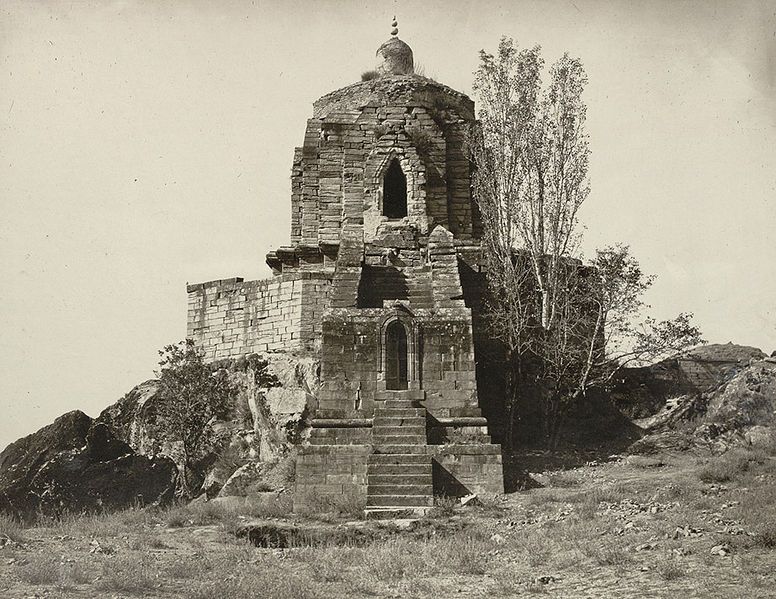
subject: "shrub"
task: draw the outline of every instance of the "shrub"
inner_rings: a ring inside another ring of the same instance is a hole
[[[140,533],[132,539],[129,543],[130,548],[136,550],[162,549],[168,547],[159,536],[148,531],[149,530],[142,529]]]
[[[560,503],[564,501],[556,491],[552,489],[542,488],[532,489],[526,496],[526,505],[531,506],[546,506],[547,504]],[[572,501],[573,496],[567,500]]]
[[[187,596],[193,599],[318,599],[323,596],[308,582],[289,572],[282,572],[260,571],[252,568],[246,575],[203,585]]]
[[[128,531],[134,531],[152,521],[152,512],[144,508],[134,507],[124,510],[111,512],[91,513],[83,513],[79,514],[66,512],[62,513],[55,519],[48,519],[45,525],[57,529],[63,534],[78,537],[94,538],[99,537],[116,537]]]
[[[171,528],[180,528],[186,526],[189,522],[186,512],[180,508],[174,508],[167,514],[166,521],[167,526]]]
[[[659,456],[655,455],[648,456],[638,455],[629,456],[626,461],[628,465],[638,468],[644,469],[653,468],[657,468],[665,466],[666,464]]]
[[[234,404],[239,390],[230,380],[226,371],[206,362],[202,350],[196,347],[192,338],[175,344],[167,345],[160,352],[158,423],[169,432],[169,440],[178,442],[181,450],[183,471],[179,477],[180,493],[187,498],[192,492],[190,474],[193,466],[211,442],[214,434],[209,424],[212,420],[225,418]]]
[[[361,80],[364,81],[369,81],[375,79],[379,77],[379,73],[375,70],[370,70],[363,72],[361,75]]]
[[[433,147],[433,137],[428,131],[420,127],[407,127],[405,130],[408,136],[411,140],[416,150],[419,155],[427,155]],[[478,437],[462,433],[459,431],[454,431],[450,433],[453,437],[450,442],[457,442],[470,443]],[[457,440],[456,435],[461,439]]]
[[[244,515],[252,517],[263,518],[282,518],[288,516],[293,510],[293,496],[289,493],[277,495],[274,501],[264,501],[258,504],[247,504]]]

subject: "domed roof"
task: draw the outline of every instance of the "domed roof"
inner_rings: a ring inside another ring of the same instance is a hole
[[[394,17],[392,24],[391,38],[380,46],[376,53],[378,60],[376,68],[377,72],[381,75],[409,75],[414,73],[413,52],[409,45],[398,38],[398,24]]]

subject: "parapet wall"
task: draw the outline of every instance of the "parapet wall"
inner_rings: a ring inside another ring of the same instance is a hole
[[[281,275],[271,279],[248,281],[238,278],[213,281],[188,286],[187,337],[195,340],[196,344],[203,349],[208,360],[240,356],[249,353],[263,353],[281,351],[316,351],[320,350],[322,313],[326,306],[331,279],[331,273],[298,272]]]

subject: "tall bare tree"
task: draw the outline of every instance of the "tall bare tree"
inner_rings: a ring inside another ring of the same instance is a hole
[[[506,445],[510,445],[521,388],[539,388],[548,438],[555,438],[563,410],[592,387],[605,384],[617,369],[638,358],[645,360],[671,348],[683,348],[700,338],[685,314],[672,324],[635,320],[642,305],[640,298],[653,280],[645,276],[624,247],[600,251],[590,267],[583,267],[579,254],[578,211],[588,195],[588,137],[585,129],[586,107],[581,97],[588,79],[580,61],[565,54],[549,69],[549,82],[543,90],[541,76],[544,65],[539,47],[520,50],[511,39],[502,38],[495,56],[482,51],[474,85],[479,107],[478,124],[471,136],[472,157],[475,163],[474,194],[483,220],[483,242],[490,295],[487,314],[492,335],[503,343],[508,367],[506,400],[508,416]]]

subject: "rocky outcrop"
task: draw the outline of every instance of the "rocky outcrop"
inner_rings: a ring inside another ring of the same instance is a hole
[[[94,420],[80,411],[69,412],[42,429],[9,445],[0,455],[0,509],[27,516],[37,513],[58,513],[120,508],[135,504],[160,504],[173,500],[182,459],[179,445],[158,416],[162,397],[158,380],[149,380],[137,386],[118,401],[107,408]],[[314,405],[318,382],[318,365],[314,359],[283,354],[269,356],[269,365],[265,370],[258,356],[224,360],[212,365],[213,370],[225,370],[238,391],[226,419],[207,423],[210,430],[209,441],[189,471],[192,490],[203,489],[213,498],[228,482],[226,495],[238,495],[254,491],[285,488],[284,480],[293,477],[293,465],[287,457],[305,435],[305,415],[308,405]]]
[[[250,462],[237,469],[224,484],[218,493],[218,497],[247,496],[263,492],[274,491],[283,492],[293,487],[295,472],[295,464],[296,460],[294,455],[290,455],[273,462]]]
[[[685,449],[694,446],[704,446],[716,452],[722,452],[731,447],[744,445],[776,447],[776,359],[767,357],[761,352],[744,347],[745,352],[739,364],[718,370],[721,380],[699,392],[692,392],[668,399],[657,414],[635,421],[641,426],[651,432],[631,449],[639,452],[656,444],[662,448]],[[751,357],[744,363],[747,352]]]
[[[715,389],[729,380],[751,363],[765,358],[766,354],[757,348],[729,343],[702,346],[652,365],[640,368],[632,368],[624,370],[615,383],[611,396],[622,412],[632,418],[646,418],[654,415],[661,411],[669,400],[689,396],[696,396]]]
[[[225,420],[210,422],[212,433],[208,444],[198,457],[192,473],[196,485],[213,497],[238,468],[253,463],[276,463],[306,436],[304,417],[309,406],[314,408],[318,386],[318,361],[308,357],[277,353],[266,356],[268,367],[257,377],[259,356],[220,360],[212,368],[225,370],[238,392]],[[158,380],[149,380],[139,385],[101,413],[97,420],[103,423],[139,454],[149,456],[167,456],[180,465],[181,459],[179,446],[157,417],[162,399]],[[254,482],[262,477],[253,476]]]
[[[745,428],[755,426],[776,426],[776,359],[768,358],[751,364],[746,368],[739,372],[709,397],[706,415],[706,421],[729,428]]]
[[[79,411],[74,411],[61,416],[50,425],[9,445],[0,455],[0,509],[26,517],[39,513],[47,514],[74,513],[127,507],[136,504],[163,504],[171,501],[174,496],[177,473],[174,462],[162,457],[150,458],[138,454],[128,445],[116,437],[108,427]]]

